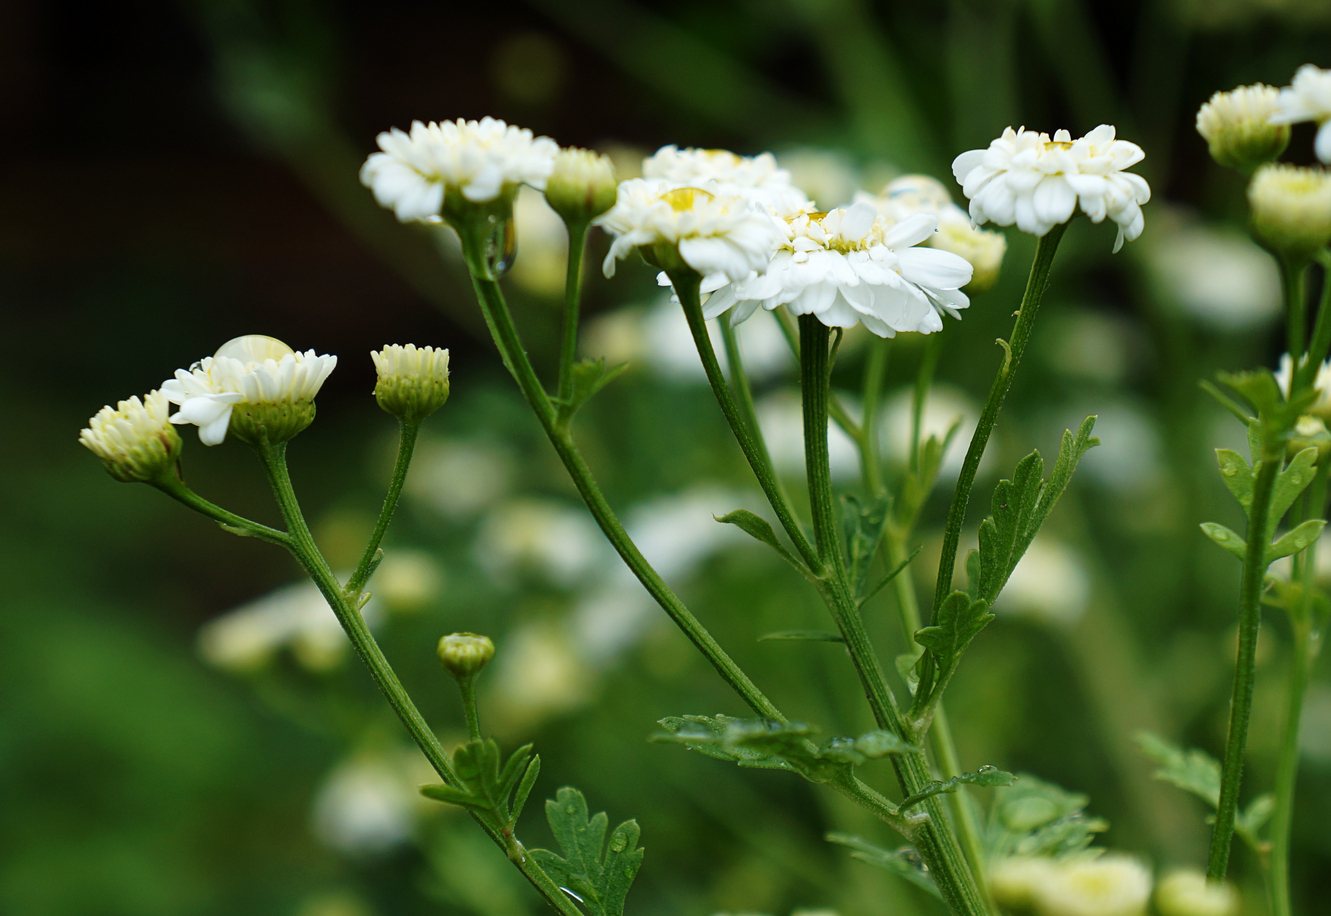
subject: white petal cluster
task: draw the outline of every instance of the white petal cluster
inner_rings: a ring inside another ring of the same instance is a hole
[[[1313,386],[1318,394],[1317,401],[1306,411],[1311,415],[1326,419],[1331,418],[1331,359],[1319,366]],[[1273,374],[1282,393],[1288,396],[1293,374],[1293,361],[1290,354],[1286,353],[1281,356],[1278,369]]]
[[[250,335],[233,339],[221,347],[214,356],[205,358],[187,369],[177,369],[174,378],[163,383],[162,390],[168,400],[181,408],[171,417],[171,423],[198,425],[200,441],[209,446],[220,444],[226,437],[233,411],[237,405],[310,405],[326,379],[336,366],[337,357],[329,355],[317,355],[313,349],[299,354],[279,340],[261,335]]]
[[[1094,859],[1072,859],[1018,858],[999,860],[991,869],[989,881],[996,900],[1005,907],[1017,909],[1032,909],[1041,916],[1144,916],[1151,895],[1152,877],[1148,868],[1136,859],[1122,854],[1109,853]]]
[[[461,193],[468,201],[483,202],[495,199],[507,188],[525,183],[542,190],[553,169],[558,145],[549,137],[535,137],[531,130],[508,125],[503,121],[488,117],[478,121],[413,122],[410,133],[395,128],[376,137],[381,151],[370,155],[360,170],[360,181],[372,190],[380,205],[393,209],[400,221],[439,222],[445,192]]]
[[[960,288],[972,279],[972,266],[959,256],[941,250],[917,247],[932,235],[938,222],[934,216],[920,212],[896,224],[879,215],[875,206],[863,200],[847,209],[837,209],[825,214],[802,214],[787,222],[787,239],[763,275],[738,281],[713,293],[706,304],[705,317],[712,318],[735,306],[732,322],[745,321],[760,305],[769,310],[784,305],[794,315],[814,314],[827,326],[848,328],[860,323],[877,336],[891,337],[900,331],[934,332],[943,328],[939,312],[946,311],[954,316],[970,302]]]
[[[1277,109],[1269,118],[1270,124],[1291,124],[1313,120],[1319,126],[1315,142],[1315,152],[1321,162],[1331,164],[1331,70],[1324,70],[1307,63],[1297,71],[1290,86],[1280,90]]]
[[[1280,91],[1261,83],[1239,87],[1229,92],[1216,92],[1199,110],[1196,117],[1196,130],[1207,141],[1212,158],[1222,165],[1249,170],[1264,162],[1276,159],[1288,144],[1290,128],[1280,123],[1272,123],[1271,119],[1280,109]]]
[[[1256,170],[1249,184],[1247,195],[1251,209],[1251,230],[1255,238],[1268,249],[1296,259],[1309,259],[1331,241],[1331,171],[1318,167],[1307,168],[1286,163],[1269,163]]]
[[[629,256],[635,248],[662,245],[677,248],[681,260],[704,277],[719,274],[734,282],[765,270],[773,252],[783,241],[782,223],[749,199],[736,195],[680,186],[663,179],[633,179],[620,183],[615,206],[594,222],[615,236],[602,267],[607,278],[614,275],[617,260]]]
[[[413,344],[388,346],[371,354],[378,376],[375,392],[376,399],[382,408],[393,415],[409,419],[419,419],[429,415],[443,406],[449,394],[449,350],[427,346],[420,349]]]
[[[1116,139],[1115,127],[1102,124],[1075,142],[1066,130],[1057,131],[1052,140],[1046,133],[1009,128],[986,149],[964,152],[953,161],[953,173],[970,202],[970,213],[976,224],[1017,225],[1020,230],[1040,237],[1070,218],[1078,207],[1097,224],[1107,217],[1120,227],[1113,251],[1141,235],[1144,223],[1140,207],[1150,199],[1150,187],[1140,176],[1123,171],[1145,158],[1142,149],[1133,143]]]
[[[715,194],[739,196],[773,209],[779,216],[788,217],[815,209],[814,204],[803,190],[793,184],[791,172],[778,166],[775,156],[768,152],[753,156],[741,156],[727,150],[680,149],[670,144],[643,161],[643,178],[667,181],[678,187],[692,186],[705,189]]]
[[[156,473],[168,469],[180,452],[181,441],[169,421],[169,403],[163,391],[153,390],[141,400],[136,396],[120,401],[114,409],[107,405],[89,420],[89,426],[81,431],[78,441],[100,458],[111,473],[121,481],[151,480]]]
[[[1209,883],[1205,874],[1197,870],[1179,870],[1168,875],[1159,883],[1156,894],[1156,908],[1162,916],[1236,916],[1239,909],[1239,895],[1230,883]]]

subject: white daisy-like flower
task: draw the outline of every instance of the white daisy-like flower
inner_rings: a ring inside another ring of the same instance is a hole
[[[662,179],[634,179],[620,183],[615,206],[594,222],[615,236],[602,268],[607,278],[614,275],[617,260],[625,258],[636,249],[661,245],[676,248],[682,261],[705,277],[719,274],[733,282],[764,271],[774,251],[784,239],[779,221],[744,197],[692,187],[681,187]]]
[[[664,180],[678,187],[699,187],[716,194],[740,196],[771,208],[780,216],[789,217],[802,212],[811,212],[816,208],[805,192],[794,185],[789,171],[778,166],[775,156],[768,152],[753,156],[741,156],[727,150],[680,149],[670,144],[643,161],[643,178]]]
[[[228,341],[213,355],[194,364],[189,370],[176,370],[175,377],[163,383],[161,390],[169,401],[181,407],[170,419],[177,425],[192,424],[198,426],[200,441],[207,446],[221,444],[230,428],[247,441],[255,441],[261,425],[270,442],[284,441],[308,426],[314,415],[313,399],[337,363],[335,355],[317,355],[313,350],[298,354],[281,341],[261,335],[248,335]]]
[[[535,137],[531,130],[508,125],[503,121],[488,117],[478,121],[413,122],[410,133],[395,128],[376,137],[381,150],[369,156],[360,170],[360,179],[382,206],[393,209],[400,221],[439,222],[445,193],[460,193],[468,201],[479,203],[496,199],[507,188],[526,183],[542,191],[554,167],[558,145],[549,137]]]
[[[174,465],[180,454],[182,443],[169,421],[169,403],[163,391],[153,390],[141,400],[136,396],[119,402],[115,409],[107,405],[89,420],[89,426],[81,431],[78,441],[101,459],[108,472],[118,480],[125,482],[150,481]]]
[[[704,314],[711,319],[734,307],[733,323],[747,319],[760,305],[769,310],[784,305],[794,315],[814,314],[826,326],[848,328],[860,323],[879,337],[891,337],[901,330],[928,333],[942,329],[941,311],[960,317],[957,310],[968,306],[969,300],[959,289],[972,279],[972,265],[953,253],[918,246],[935,232],[937,221],[931,214],[918,213],[896,224],[879,215],[875,206],[863,200],[847,209],[838,209],[826,214],[802,214],[788,221],[787,238],[763,276],[743,279],[717,291],[708,299]]]
[[[387,346],[370,354],[378,375],[374,394],[381,408],[393,415],[408,420],[422,419],[442,407],[449,395],[449,349],[426,346],[420,349],[413,344]]]
[[[1276,111],[1269,118],[1269,123],[1278,125],[1313,121],[1319,125],[1315,141],[1315,152],[1321,162],[1331,164],[1331,70],[1325,70],[1307,63],[1297,71],[1290,86],[1280,90]]]
[[[1036,890],[1036,909],[1044,916],[1143,916],[1152,891],[1152,875],[1148,868],[1135,858],[1123,854],[1109,853],[1099,858],[1086,861],[1066,860],[1059,862]]]
[[[1113,251],[1140,235],[1144,225],[1141,208],[1150,198],[1150,187],[1140,176],[1123,171],[1145,158],[1138,145],[1117,139],[1114,126],[1101,125],[1074,142],[1066,129],[1057,131],[1052,140],[1046,133],[1008,128],[984,150],[972,150],[961,154],[953,162],[953,173],[970,202],[970,213],[976,224],[1017,225],[1020,230],[1040,237],[1071,218],[1078,206],[1096,224],[1108,217],[1120,227]]]
[[[1288,126],[1271,122],[1271,117],[1280,111],[1280,91],[1270,86],[1259,83],[1240,87],[1228,92],[1216,92],[1199,110],[1196,117],[1196,129],[1207,142],[1212,156],[1220,165],[1248,170],[1278,157],[1288,143],[1290,134]]]

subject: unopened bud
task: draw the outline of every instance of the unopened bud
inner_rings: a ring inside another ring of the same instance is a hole
[[[494,645],[488,637],[471,633],[456,633],[441,637],[437,649],[438,655],[445,668],[457,679],[464,680],[474,676],[493,658],[495,651]]]
[[[940,219],[938,229],[929,239],[927,243],[930,247],[950,252],[963,258],[970,263],[973,269],[972,279],[964,288],[967,293],[981,293],[990,289],[997,283],[1006,249],[1006,238],[1003,233],[972,226],[968,216]]]
[[[609,210],[616,202],[617,184],[612,163],[609,157],[587,150],[575,148],[564,148],[556,155],[554,169],[546,184],[545,195],[548,204],[567,224],[584,224]]]
[[[1249,173],[1260,165],[1276,160],[1287,146],[1290,138],[1290,127],[1286,124],[1271,125],[1268,120],[1279,109],[1279,89],[1262,84],[1239,87],[1229,92],[1217,92],[1197,111],[1196,129],[1208,143],[1211,156],[1219,164]]]
[[[418,422],[443,406],[449,396],[449,350],[430,347],[418,348],[412,344],[387,346],[371,355],[378,373],[378,380],[374,392],[378,405],[387,412],[404,420]]]
[[[1276,254],[1299,261],[1308,259],[1331,241],[1331,176],[1321,169],[1281,164],[1267,164],[1258,169],[1249,185],[1248,196],[1252,211],[1251,221],[1253,234],[1263,245]]]
[[[1175,871],[1163,879],[1158,885],[1155,898],[1156,906],[1161,916],[1234,916],[1238,910],[1238,896],[1233,886],[1227,883],[1209,883],[1203,873],[1193,870]]]
[[[80,432],[79,442],[100,458],[107,471],[117,480],[124,482],[151,482],[170,472],[177,462],[182,450],[182,441],[169,419],[169,403],[164,393],[155,389],[141,400],[136,396],[119,402],[116,408],[106,406],[89,420],[89,426]]]

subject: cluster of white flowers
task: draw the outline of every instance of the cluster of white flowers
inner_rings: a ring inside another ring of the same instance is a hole
[[[1311,121],[1319,125],[1315,141],[1315,153],[1321,162],[1331,164],[1331,70],[1325,70],[1308,63],[1300,68],[1291,81],[1291,85],[1280,90],[1276,109],[1269,117],[1269,124],[1282,125]]]
[[[779,216],[786,218],[816,209],[804,190],[794,185],[790,171],[779,167],[775,158],[770,152],[748,157],[725,150],[680,149],[670,144],[643,161],[642,173],[644,178],[664,180],[677,187],[698,187],[717,194],[742,197],[765,207],[769,207]]]
[[[965,259],[945,251],[917,246],[931,236],[937,225],[935,216],[919,212],[896,224],[879,215],[875,205],[863,201],[845,209],[836,209],[824,215],[804,213],[787,222],[787,237],[764,274],[738,281],[711,294],[704,314],[713,318],[734,307],[733,322],[742,322],[760,305],[769,310],[784,305],[794,315],[813,314],[826,326],[848,328],[860,323],[879,337],[891,337],[902,331],[932,332],[942,329],[941,311],[957,316],[957,309],[968,307],[969,299],[959,288],[971,280],[972,267]]]
[[[1006,908],[1035,911],[1040,916],[1143,916],[1151,895],[1152,877],[1150,870],[1137,859],[1121,854],[1110,853],[1094,859],[1009,858],[998,861],[990,868],[989,883],[995,899]]]
[[[1009,128],[986,149],[964,152],[953,161],[953,173],[970,202],[970,213],[976,224],[1016,225],[1023,231],[1040,237],[1071,218],[1078,207],[1096,224],[1108,217],[1120,227],[1113,251],[1140,235],[1144,226],[1141,206],[1150,200],[1150,187],[1140,176],[1123,171],[1145,158],[1139,145],[1116,139],[1115,127],[1102,124],[1075,142],[1066,130],[1058,130],[1052,139],[1046,133]]]
[[[299,354],[277,339],[260,335],[249,335],[228,341],[215,354],[196,363],[188,370],[180,369],[160,387],[168,400],[181,408],[171,417],[171,423],[198,425],[200,440],[204,445],[216,445],[224,441],[237,409],[259,408],[239,433],[246,438],[253,438],[249,421],[262,425],[271,441],[282,441],[306,427],[313,418],[313,399],[337,364],[336,356],[318,355],[312,350]]]
[[[381,151],[370,155],[360,170],[360,179],[382,206],[393,209],[400,221],[439,222],[446,191],[459,193],[470,202],[494,201],[506,189],[525,183],[542,190],[554,167],[558,145],[548,137],[535,137],[530,130],[508,125],[503,121],[488,117],[478,121],[413,122],[410,133],[395,128],[376,137]]]

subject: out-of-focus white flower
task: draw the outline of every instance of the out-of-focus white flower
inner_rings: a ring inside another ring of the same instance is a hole
[[[1305,700],[1299,733],[1300,753],[1310,760],[1324,767],[1331,765],[1331,688],[1323,684],[1315,684],[1310,687]],[[1318,569],[1324,568],[1321,547],[1326,546],[1331,554],[1331,546],[1324,538],[1319,544]]]
[[[1239,906],[1239,897],[1234,887],[1227,882],[1218,884],[1210,883],[1203,872],[1193,869],[1173,871],[1160,881],[1156,890],[1155,900],[1160,916],[1235,916]]]
[[[996,603],[997,612],[1032,618],[1052,625],[1071,625],[1082,617],[1088,605],[1091,588],[1089,576],[1082,559],[1074,549],[1042,533],[1031,544],[1013,572]]]
[[[282,587],[209,621],[198,632],[198,648],[205,661],[223,670],[243,672],[262,667],[281,648],[290,647],[297,661],[308,670],[321,671],[336,667],[343,661],[350,644],[333,612],[312,582],[306,581]],[[372,598],[360,611],[368,626],[376,626],[381,616],[379,600]]]
[[[921,416],[920,443],[925,442],[932,435],[942,441],[953,424],[958,424],[958,428],[942,460],[940,475],[943,479],[953,479],[959,474],[969,442],[978,422],[979,413],[971,399],[963,391],[944,385],[933,385],[928,393]],[[880,453],[902,466],[908,464],[912,432],[913,388],[904,388],[889,397],[884,405],[879,424]],[[989,452],[982,460],[980,468],[982,472],[993,466]]]
[[[418,445],[405,488],[409,495],[455,519],[470,517],[501,499],[512,489],[515,471],[513,456],[507,449],[489,442],[422,438]]]
[[[413,612],[430,603],[442,592],[444,581],[444,576],[438,564],[431,555],[423,551],[395,549],[386,554],[374,574],[369,587],[390,611]]]
[[[1331,164],[1331,109],[1331,70],[1323,70],[1311,64],[1305,64],[1297,71],[1290,86],[1280,90],[1277,109],[1269,118],[1269,123],[1278,125],[1312,121],[1319,125],[1315,142],[1315,152],[1321,162]]]
[[[374,392],[378,405],[387,412],[402,419],[418,421],[441,408],[449,396],[449,350],[426,346],[420,349],[413,344],[384,346],[381,350],[370,352],[378,377]]]
[[[763,433],[775,469],[778,474],[790,476],[803,475],[805,466],[802,405],[798,390],[784,389],[772,392],[760,399],[756,405],[757,422]],[[855,478],[860,473],[859,452],[853,441],[836,423],[829,423],[828,432],[830,471],[834,480],[847,480]]]
[[[510,729],[517,730],[546,717],[566,713],[581,706],[591,699],[595,686],[594,672],[574,645],[566,628],[551,622],[533,622],[519,627],[501,641],[489,685],[496,718]]]
[[[433,773],[418,750],[405,748],[393,753],[362,753],[340,764],[331,772],[316,794],[313,809],[313,830],[318,839],[332,848],[349,855],[373,855],[389,851],[411,838],[419,798],[417,787],[423,782],[433,781]]]
[[[787,150],[779,154],[776,161],[789,173],[791,182],[800,190],[807,193],[817,209],[825,211],[850,203],[859,185],[860,175],[851,158],[841,151],[806,147]]]
[[[186,370],[177,370],[173,379],[165,381],[160,388],[170,402],[181,406],[170,422],[198,425],[200,441],[209,446],[220,444],[230,430],[246,442],[258,441],[261,430],[272,443],[284,441],[308,426],[314,416],[314,398],[335,367],[338,358],[328,355],[317,355],[313,349],[300,354],[275,338],[250,334],[227,342],[211,357],[206,357]]]
[[[514,218],[522,256],[514,260],[509,276],[526,291],[535,295],[550,297],[561,295],[564,287],[568,246],[567,231],[561,218],[548,204],[540,192],[526,186],[519,190],[514,202]]]
[[[1047,878],[1037,889],[1036,904],[1041,916],[1140,916],[1144,913],[1151,894],[1152,878],[1149,869],[1138,860],[1123,854],[1109,853],[1093,860],[1064,860],[1057,863]]]
[[[1070,218],[1078,207],[1096,224],[1108,217],[1119,226],[1114,251],[1140,235],[1144,225],[1141,206],[1150,200],[1150,187],[1140,176],[1123,171],[1145,158],[1139,145],[1116,139],[1114,127],[1102,124],[1075,142],[1066,130],[1057,131],[1052,140],[1045,133],[1008,128],[984,150],[972,150],[961,154],[953,162],[953,173],[970,202],[970,213],[976,224],[1017,225],[1020,230],[1040,237]]]
[[[534,571],[565,587],[572,586],[606,558],[608,549],[599,531],[585,510],[554,501],[519,499],[496,507],[484,520],[477,535],[475,554],[477,562],[497,580],[502,581],[519,571]]]
[[[1272,123],[1270,119],[1279,111],[1280,92],[1274,88],[1261,83],[1240,87],[1228,92],[1216,92],[1199,110],[1196,117],[1196,129],[1207,140],[1211,156],[1219,164],[1248,171],[1265,162],[1275,160],[1284,150],[1290,138],[1289,127],[1283,122]]]
[[[115,408],[105,406],[89,420],[89,426],[81,431],[78,441],[97,456],[111,475],[122,482],[150,481],[171,470],[179,458],[183,445],[169,418],[169,404],[166,393],[155,389],[141,400],[136,396],[120,401]]]
[[[643,161],[642,174],[645,179],[659,179],[675,187],[690,187],[701,188],[719,196],[738,196],[774,210],[779,216],[786,217],[813,209],[813,204],[802,189],[794,185],[789,171],[778,166],[776,158],[769,152],[754,156],[741,156],[727,150],[679,149],[672,145],[662,148]]]
[[[1191,316],[1206,325],[1222,331],[1235,332],[1261,326],[1282,312],[1279,269],[1270,256],[1243,234],[1202,224],[1175,211],[1166,211],[1161,220],[1154,222],[1146,244],[1142,249],[1151,273],[1167,294]]]
[[[1251,226],[1254,236],[1267,247],[1278,253],[1298,259],[1310,258],[1331,241],[1331,174],[1319,168],[1307,168],[1281,163],[1271,163],[1256,170],[1248,188],[1248,198],[1251,209]]]
[[[1327,360],[1318,368],[1314,384],[1317,394],[1317,399],[1312,406],[1307,409],[1307,413],[1323,419],[1331,418],[1331,360]],[[1293,363],[1291,356],[1287,352],[1280,357],[1278,369],[1273,373],[1281,391],[1288,395],[1292,381]]]
[[[488,117],[478,121],[413,122],[409,134],[395,128],[376,137],[381,151],[370,155],[360,170],[360,182],[372,190],[379,205],[393,209],[400,221],[441,222],[440,214],[446,192],[459,193],[470,202],[492,201],[510,188],[525,183],[542,190],[553,169],[558,145],[548,137],[534,137],[531,131]]]
[[[1007,910],[1026,911],[1035,907],[1043,888],[1057,868],[1057,863],[1048,858],[1026,857],[1014,857],[997,860],[989,866],[987,877],[989,888],[995,900]]]
[[[1038,349],[1051,367],[1065,376],[1106,385],[1116,385],[1124,380],[1132,363],[1135,329],[1130,322],[1115,314],[1083,309],[1064,309],[1045,322]]]
[[[645,249],[662,268],[660,248],[666,250],[665,256],[677,257],[704,277],[720,274],[733,282],[766,270],[770,258],[784,237],[779,222],[748,198],[733,194],[679,186],[663,179],[644,178],[621,182],[615,206],[595,221],[615,237],[602,266],[606,277],[614,276],[617,260],[628,257],[635,249]]]
[[[1052,425],[1054,430],[1077,429],[1083,418],[1091,413],[1097,415],[1095,434],[1101,441],[1100,445],[1089,450],[1081,459],[1078,472],[1108,488],[1124,494],[1147,494],[1160,485],[1165,473],[1159,424],[1152,415],[1133,402],[1126,400],[1099,400],[1080,409],[1070,409],[1060,414],[1058,421]]]
[[[784,305],[793,315],[815,314],[825,326],[847,328],[860,324],[879,337],[893,337],[899,331],[935,332],[942,329],[941,311],[959,318],[958,309],[968,307],[969,299],[959,289],[972,279],[972,266],[957,254],[917,246],[932,235],[937,225],[936,217],[921,213],[894,224],[879,215],[873,203],[863,202],[821,216],[801,214],[788,222],[788,238],[763,275],[746,279],[712,293],[703,312],[710,319],[733,307],[732,323],[746,320],[760,306],[770,310]]]

